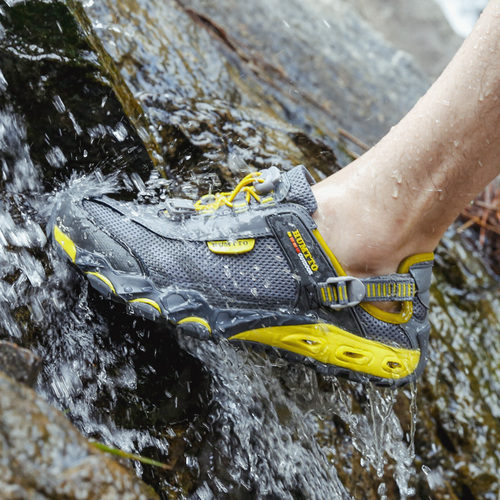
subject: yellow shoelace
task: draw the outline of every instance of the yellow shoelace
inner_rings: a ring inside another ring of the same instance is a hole
[[[237,195],[241,192],[245,193],[245,200],[248,204],[252,198],[259,202],[262,200],[255,190],[254,182],[264,182],[264,179],[258,178],[261,176],[261,172],[255,172],[249,174],[243,178],[231,192],[222,192],[214,195],[210,194],[201,197],[194,205],[195,209],[199,211],[208,210],[216,210],[222,206],[233,207],[233,203]]]

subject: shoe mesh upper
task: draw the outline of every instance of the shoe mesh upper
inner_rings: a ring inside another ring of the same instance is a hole
[[[317,203],[313,193],[312,193],[310,185],[305,175],[305,167],[301,168],[295,168],[291,170],[286,174],[290,181],[290,189],[286,197],[287,202],[300,204],[305,207],[309,214],[313,214],[317,209]]]
[[[424,320],[427,313],[427,309],[425,307],[422,303],[419,297],[418,296],[414,298],[413,307],[413,315],[416,319],[420,321]]]
[[[217,305],[243,306],[259,304],[259,308],[275,308],[281,306],[290,306],[295,301],[297,283],[277,242],[271,237],[264,237],[256,240],[254,249],[249,253],[236,256],[226,256],[212,253],[204,242],[197,242],[170,239],[159,236],[148,229],[100,203],[87,200],[83,206],[98,225],[118,240],[126,244],[141,260],[150,274],[151,279],[161,288],[174,284],[179,287],[198,290]]]
[[[279,246],[273,237],[257,238],[252,252],[236,256],[213,254],[204,242],[177,240],[161,237],[138,223],[133,221],[107,206],[98,202],[86,200],[83,205],[96,224],[127,246],[142,262],[148,271],[153,282],[160,287],[166,287],[173,284],[181,288],[198,290],[213,304],[220,307],[253,307],[257,306],[261,309],[274,309],[281,306],[286,307],[295,303],[297,283]],[[408,337],[399,325],[382,322],[359,307],[357,311],[358,318],[371,339],[392,345],[408,348],[412,348]],[[116,269],[121,271],[123,266]]]
[[[408,337],[399,325],[384,322],[374,317],[360,307],[357,307],[357,313],[361,323],[363,324],[365,331],[369,332],[369,339],[387,344],[405,348],[412,348]]]
[[[129,272],[140,272],[140,268],[130,252],[120,245],[104,232],[90,228],[80,231],[75,231],[72,235],[73,240],[76,245],[82,248],[91,247],[98,253],[105,257],[108,262],[115,268],[120,268]]]

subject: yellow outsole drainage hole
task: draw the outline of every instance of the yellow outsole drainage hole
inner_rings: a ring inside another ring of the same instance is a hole
[[[344,351],[343,355],[349,358],[354,359],[361,359],[366,357],[358,353],[348,351]]]
[[[313,345],[317,345],[320,343],[318,342],[313,340],[307,339],[302,339],[302,343],[303,341],[305,344],[313,346]]]
[[[280,340],[282,343],[296,350],[300,353],[304,355],[315,355],[319,353],[324,347],[324,343],[316,339],[307,338],[302,334],[290,334]]]
[[[345,363],[353,364],[358,365],[365,365],[370,363],[373,358],[371,354],[365,351],[356,350],[351,347],[345,346],[340,346],[335,353],[336,358],[341,361]]]
[[[392,374],[396,374],[400,373],[405,370],[405,368],[403,364],[399,361],[398,361],[393,358],[386,358],[382,365],[385,372]]]

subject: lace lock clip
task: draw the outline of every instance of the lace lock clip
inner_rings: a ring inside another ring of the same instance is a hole
[[[273,166],[269,168],[261,171],[258,179],[254,182],[254,186],[255,190],[258,194],[266,194],[270,193],[281,178],[281,172],[277,167]]]
[[[366,292],[365,286],[360,279],[352,276],[339,276],[328,278],[324,284],[325,286],[334,285],[336,290],[336,294],[335,301],[328,301],[328,306],[335,310],[339,310],[347,307],[351,307],[357,305],[364,299]]]

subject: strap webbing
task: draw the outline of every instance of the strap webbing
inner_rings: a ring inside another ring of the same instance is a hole
[[[416,293],[416,284],[414,278],[409,274],[394,274],[390,275],[370,278],[357,278],[349,276],[342,276],[330,278],[325,282],[318,284],[318,296],[321,304],[337,309],[352,306],[364,302],[387,301],[412,301]]]
[[[388,276],[364,279],[361,280],[365,286],[366,293],[365,296],[364,301],[404,301],[412,300],[416,292],[416,285],[414,279],[409,275],[390,275]]]

